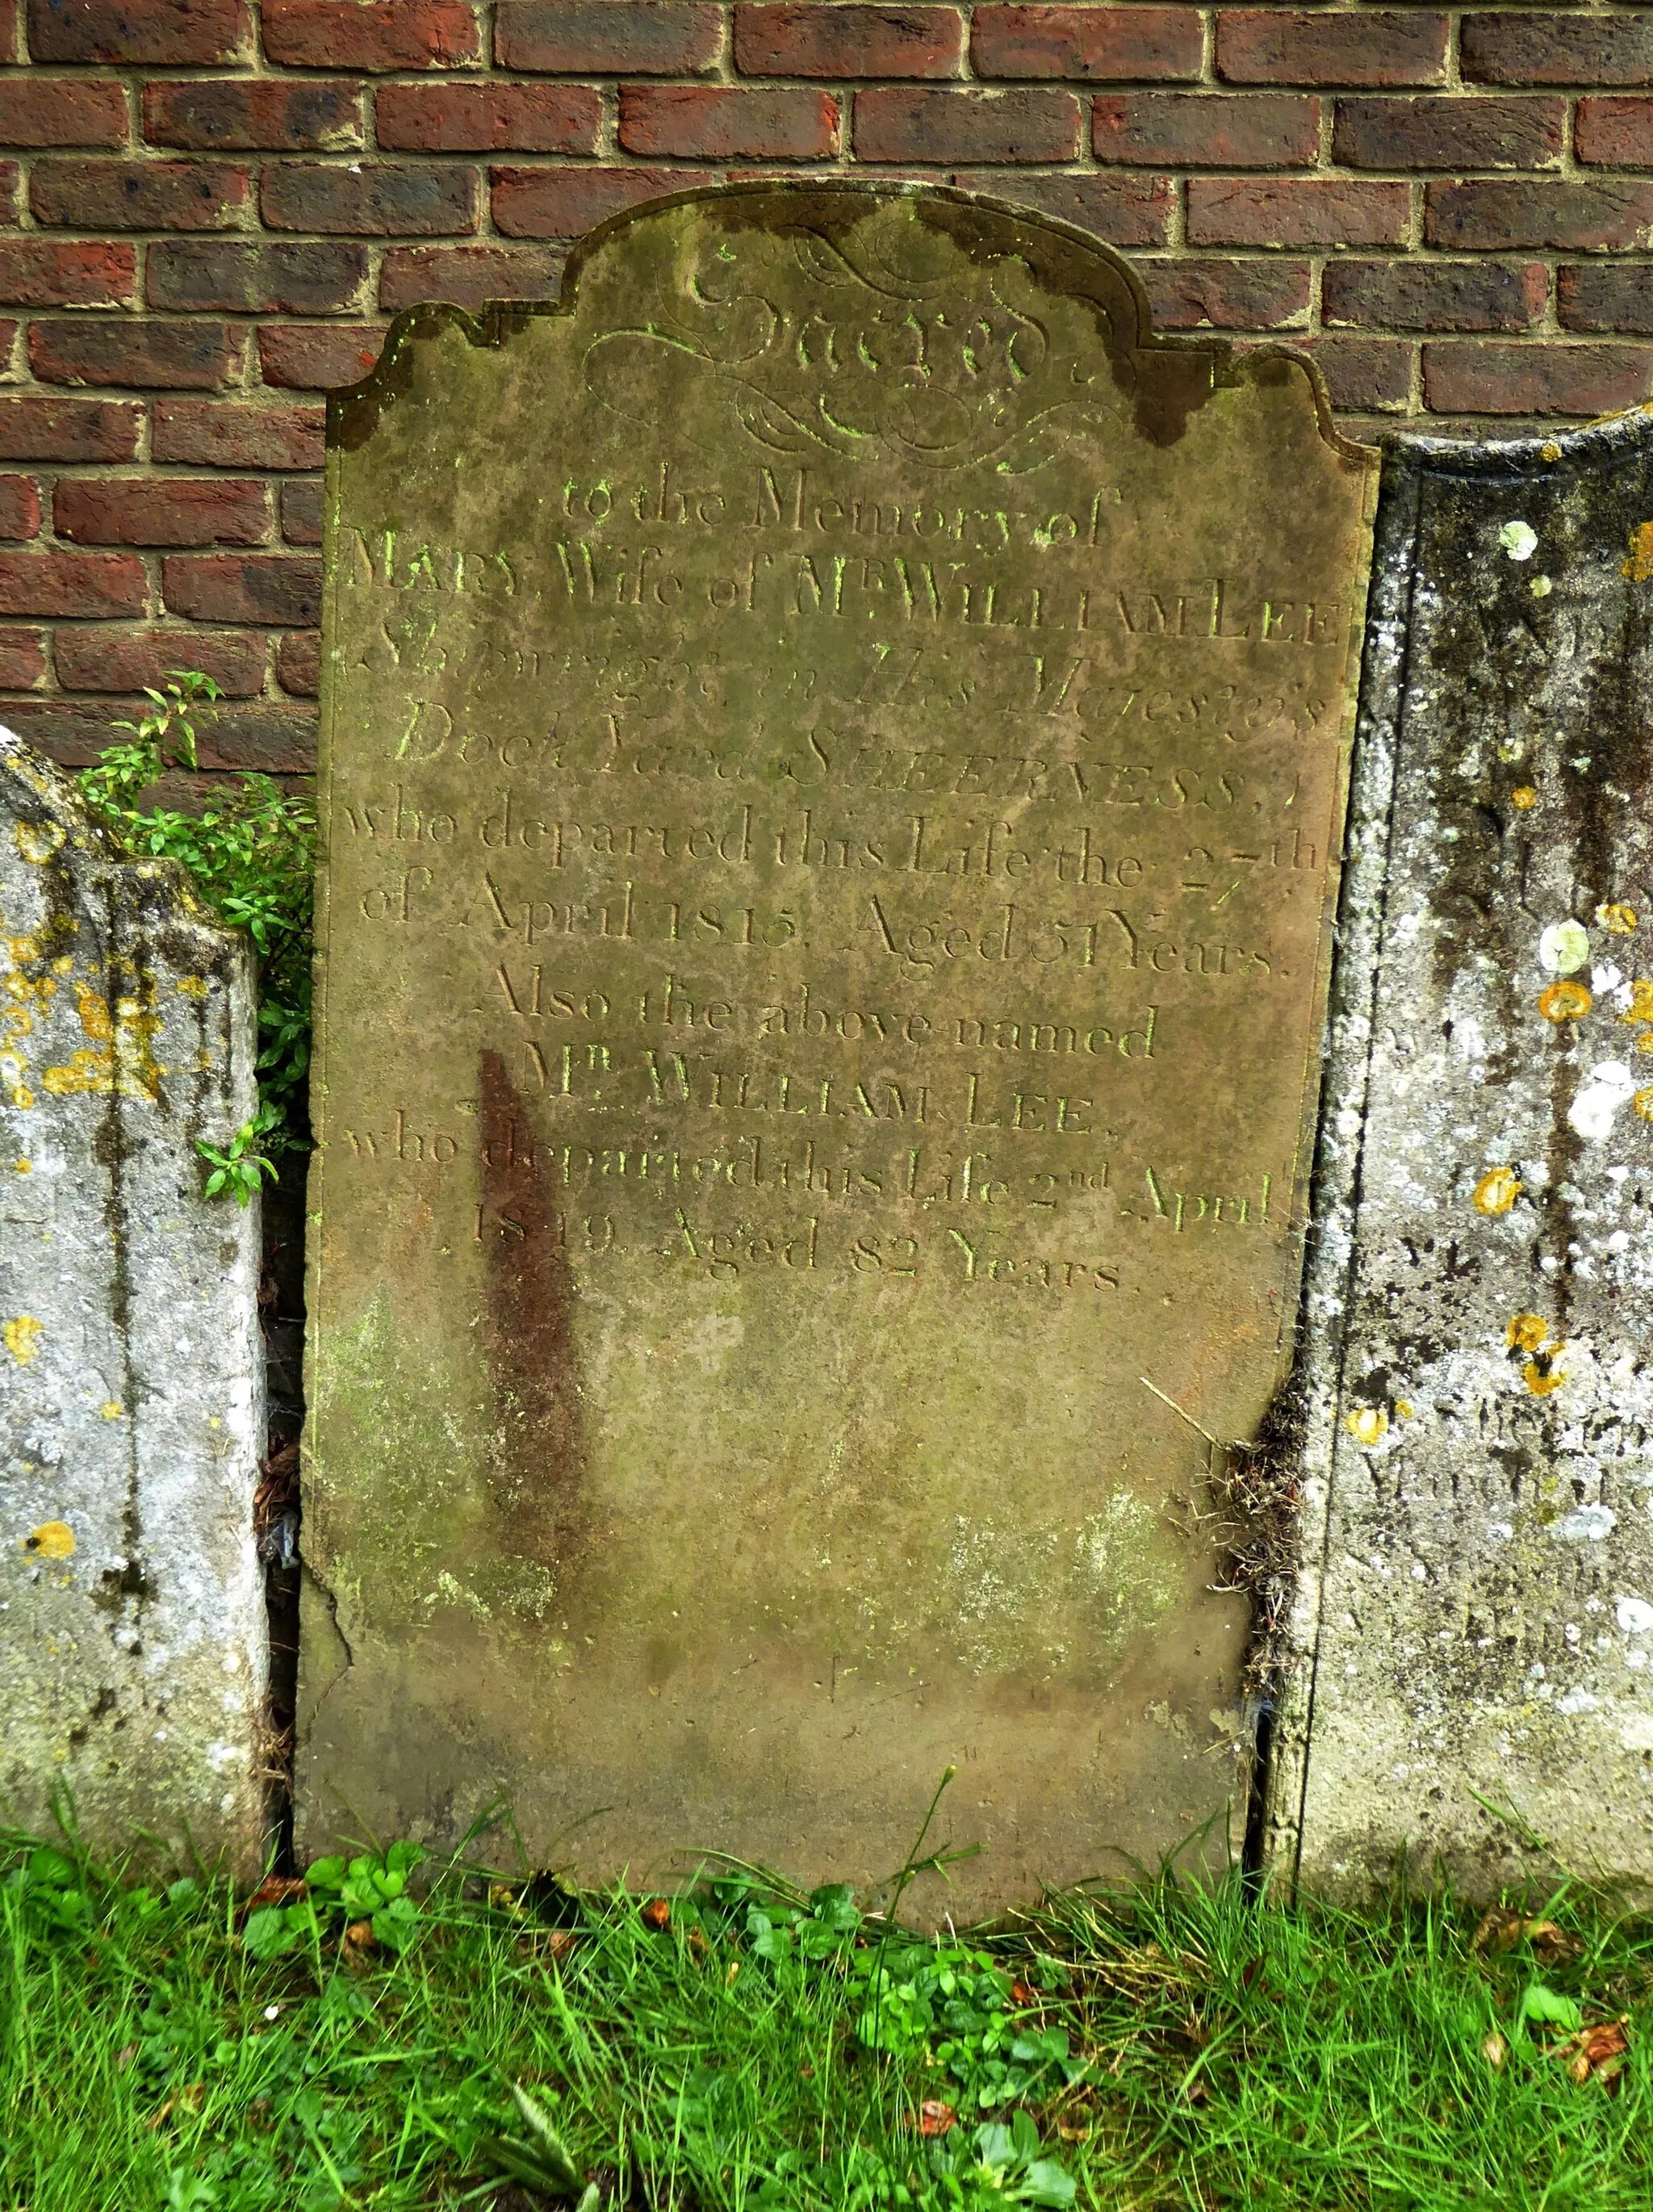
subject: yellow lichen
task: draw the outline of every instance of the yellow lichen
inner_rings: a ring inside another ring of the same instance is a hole
[[[1474,1189],[1472,1202],[1478,1212],[1487,1216],[1499,1216],[1509,1212],[1523,1186],[1512,1167],[1496,1168],[1483,1176]]]
[[[60,1560],[72,1556],[76,1548],[76,1540],[70,1526],[60,1520],[52,1520],[39,1524],[24,1541],[24,1549],[47,1559]]]
[[[1565,1373],[1547,1362],[1541,1365],[1537,1360],[1529,1360],[1522,1369],[1523,1379],[1529,1392],[1536,1397],[1546,1397],[1559,1389],[1566,1378]],[[1552,1351],[1552,1358],[1565,1347],[1558,1344]]]
[[[1532,1352],[1541,1351],[1549,1336],[1548,1325],[1541,1316],[1524,1311],[1515,1316],[1509,1323],[1506,1334],[1508,1347]]]
[[[1592,994],[1586,987],[1570,979],[1552,983],[1540,994],[1537,1001],[1538,1010],[1548,1020],[1556,1024],[1580,1018],[1589,1012],[1593,1004]]]
[[[1597,906],[1595,917],[1597,924],[1612,934],[1626,935],[1632,933],[1638,926],[1638,919],[1636,910],[1623,902],[1611,902]]]
[[[15,826],[14,837],[17,850],[25,860],[33,865],[43,865],[55,854],[64,843],[65,833],[61,826],[52,822],[37,823],[20,820]]]
[[[3,1340],[6,1349],[20,1364],[30,1364],[37,1355],[43,1326],[36,1317],[24,1313],[0,1326],[0,1340]]]
[[[1653,980],[1638,976],[1630,982],[1631,1003],[1626,1012],[1619,1017],[1621,1021],[1632,1024],[1653,1021]]]
[[[1653,580],[1653,521],[1645,521],[1635,526],[1629,535],[1629,558],[1621,563],[1620,573],[1631,580],[1640,581]]]
[[[1559,459],[1562,455],[1562,447],[1558,441],[1552,440],[1544,442],[1541,448],[1541,456],[1546,462],[1553,462]]]
[[[19,1158],[13,1162],[13,1171],[21,1175],[27,1175],[32,1172],[32,1162],[27,1158]]]
[[[1388,1413],[1380,1407],[1361,1407],[1346,1415],[1346,1425],[1348,1431],[1363,1447],[1370,1447],[1377,1443],[1387,1432],[1389,1424]]]
[[[1409,1419],[1415,1417],[1415,1410],[1411,1402],[1403,1397],[1395,1401],[1395,1410],[1396,1417],[1402,1419]]]
[[[1511,804],[1518,811],[1528,811],[1536,806],[1539,800],[1539,792],[1534,787],[1528,785],[1517,787],[1511,793]]]
[[[46,1068],[40,1078],[44,1090],[58,1097],[85,1093],[100,1096],[118,1096],[152,1103],[159,1097],[161,1072],[155,1062],[150,1040],[161,1025],[159,1018],[145,1011],[137,998],[118,998],[112,1014],[106,999],[82,982],[74,985],[81,1025],[93,1045],[76,1051],[66,1064]]]
[[[1638,1090],[1632,1095],[1632,1103],[1636,1112],[1644,1118],[1653,1121],[1653,1085]]]
[[[101,1417],[106,1420],[112,1420],[120,1418],[123,1412],[123,1407],[119,1401],[111,1400],[104,1402],[100,1408]]]
[[[198,976],[191,975],[179,978],[176,981],[175,988],[179,994],[198,1000],[204,1000],[210,994],[210,987],[205,980]]]

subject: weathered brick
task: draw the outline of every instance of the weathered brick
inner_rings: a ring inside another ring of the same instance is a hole
[[[357,383],[375,363],[383,341],[384,325],[264,325],[258,329],[258,342],[263,380],[266,385],[295,389],[323,390]]]
[[[211,678],[228,697],[256,696],[264,690],[266,641],[258,634],[150,628],[133,629],[104,624],[58,631],[53,646],[58,684],[70,692],[130,694],[161,686],[171,672],[184,665]]]
[[[0,629],[0,688],[9,691],[29,689],[40,683],[46,672],[43,631],[10,626]]]
[[[836,152],[839,141],[839,104],[831,94],[801,88],[771,89],[680,85],[622,87],[619,96],[618,138],[625,150],[641,155],[718,159],[819,159]]]
[[[1440,96],[1340,99],[1337,101],[1333,158],[1347,167],[1396,171],[1440,169],[1540,169],[1559,167],[1563,153],[1566,102],[1559,97]]]
[[[1548,270],[1543,263],[1439,262],[1392,260],[1328,262],[1322,276],[1322,320],[1326,325],[1425,332],[1520,332],[1529,329],[1542,317],[1547,299]]]
[[[963,189],[987,191],[1069,222],[1119,246],[1163,246],[1168,240],[1176,204],[1176,183],[1166,177],[1113,174],[1080,175],[988,171],[957,171],[951,181]]]
[[[957,7],[930,5],[866,5],[853,0],[827,9],[811,0],[781,0],[779,4],[740,4],[734,10],[733,47],[736,67],[746,75],[823,78],[945,78],[957,76],[963,50],[964,18]]]
[[[1311,356],[1325,380],[1332,405],[1339,410],[1374,413],[1406,412],[1411,398],[1413,347],[1409,341],[1331,337],[1292,341]]]
[[[149,143],[171,148],[210,150],[351,150],[363,144],[360,87],[349,82],[269,79],[161,81],[146,85],[143,93],[143,134]]]
[[[1136,267],[1148,290],[1156,328],[1165,330],[1201,329],[1265,331],[1299,327],[1307,322],[1310,303],[1310,264],[1271,258],[1262,261],[1187,259],[1139,262]]]
[[[279,161],[264,166],[260,200],[264,219],[271,228],[337,234],[435,235],[472,233],[477,228],[479,186],[477,171],[467,166],[385,162],[349,167]]]
[[[0,475],[0,538],[13,542],[30,539],[38,535],[41,519],[41,505],[39,483],[33,477],[20,475]]]
[[[508,236],[574,238],[608,217],[650,198],[720,180],[715,170],[568,167],[495,167],[490,171],[493,220],[496,228]]]
[[[0,552],[0,614],[46,618],[106,617],[143,611],[147,581],[143,562],[135,556],[63,551]]]
[[[1268,94],[1229,95],[1150,92],[1098,95],[1093,106],[1093,145],[1097,160],[1146,167],[1229,168],[1313,167],[1318,156],[1321,102],[1311,95]]]
[[[140,66],[205,66],[234,61],[247,50],[250,21],[245,0],[28,0],[27,16],[30,55],[36,63],[111,63]]]
[[[491,300],[555,299],[559,292],[562,254],[549,247],[486,246],[387,248],[380,270],[379,305],[388,312],[428,301],[443,301],[473,309]]]
[[[1358,88],[1440,84],[1446,80],[1449,25],[1447,15],[1430,9],[1385,10],[1362,9],[1358,12],[1316,14],[1281,9],[1225,10],[1218,17],[1217,66],[1219,77],[1231,83],[1271,83]]]
[[[167,310],[321,314],[344,311],[357,304],[368,273],[368,249],[356,243],[203,240],[157,240],[147,248],[146,290],[150,306]]]
[[[325,409],[320,406],[234,404],[229,402],[180,400],[154,403],[152,413],[151,450],[155,460],[236,469],[313,470],[320,467],[324,454]]]
[[[595,88],[581,86],[501,83],[483,84],[445,83],[385,86],[375,100],[375,136],[380,148],[421,151],[527,151],[569,154],[594,153],[602,119],[602,98]]]
[[[1577,102],[1575,122],[1575,152],[1579,161],[1587,165],[1635,169],[1653,167],[1653,99],[1601,97],[1582,99]]]
[[[270,626],[311,627],[319,623],[321,596],[321,563],[314,559],[284,554],[224,555],[203,556],[172,555],[162,562],[162,589],[167,610],[199,620]]]
[[[1644,245],[1653,225],[1653,183],[1602,180],[1585,183],[1488,180],[1431,184],[1425,192],[1425,236],[1429,246],[1448,248],[1528,248],[1594,252]]]
[[[1653,265],[1599,263],[1562,265],[1557,271],[1558,317],[1565,329],[1584,332],[1622,332],[1653,336]]]
[[[312,630],[290,633],[282,637],[277,649],[276,666],[277,680],[283,690],[292,696],[313,696],[319,693],[320,639],[318,632]]]
[[[58,536],[77,544],[167,547],[260,544],[268,539],[272,522],[269,487],[259,482],[220,478],[199,480],[160,475],[139,478],[62,477],[56,485],[53,501],[54,527]]]
[[[1410,193],[1406,184],[1326,178],[1272,179],[1194,179],[1188,186],[1187,236],[1194,246],[1398,246],[1405,243],[1410,221]]]
[[[54,79],[30,75],[0,80],[0,143],[10,148],[83,147],[120,148],[125,143],[127,131],[126,101],[122,86],[112,82]]]
[[[0,161],[0,222],[9,227],[15,226],[21,219],[23,177],[21,164],[15,161]]]
[[[1653,85],[1653,22],[1644,9],[1564,15],[1549,9],[1467,15],[1461,26],[1461,64],[1463,77],[1473,82],[1514,84],[1547,84],[1587,87]]]
[[[1634,405],[1645,398],[1653,385],[1653,345],[1449,340],[1423,346],[1423,379],[1425,403],[1432,411],[1498,416],[1591,416]]]
[[[245,167],[204,161],[176,162],[47,158],[34,164],[30,189],[32,212],[41,224],[86,231],[212,230],[231,227],[249,200],[249,172]]]
[[[110,307],[130,303],[136,295],[136,247],[115,241],[70,241],[31,235],[0,240],[0,303],[9,305]]]
[[[37,319],[29,329],[29,361],[36,378],[49,383],[133,386],[147,389],[220,389],[240,370],[244,349],[241,334],[218,322],[88,316]]]
[[[260,21],[266,58],[287,67],[355,70],[370,73],[449,68],[477,63],[483,52],[476,11],[464,0],[264,0]]]
[[[875,161],[993,162],[1027,163],[1071,161],[1079,152],[1081,130],[1079,102],[1072,93],[1048,88],[992,91],[892,87],[859,91],[854,97],[854,151],[859,159]]]
[[[1202,71],[1203,33],[1200,13],[1194,7],[1060,5],[986,5],[975,9],[970,46],[975,72],[981,76],[1017,79],[1068,78],[1091,81],[1197,82]]]
[[[0,396],[0,459],[13,460],[86,462],[128,460],[135,457],[141,433],[143,410],[141,404],[39,396]]]
[[[495,53],[497,65],[518,71],[572,75],[672,76],[703,73],[714,66],[721,36],[720,9],[712,4],[686,4],[684,0],[500,0],[495,13]]]
[[[289,481],[282,487],[281,507],[282,531],[284,540],[292,545],[319,546],[323,540],[323,484],[318,478]]]

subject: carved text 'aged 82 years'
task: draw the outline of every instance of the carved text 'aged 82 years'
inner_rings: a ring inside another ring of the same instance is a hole
[[[817,1881],[887,1875],[949,1763],[948,1835],[980,1846],[930,1907],[970,1913],[1170,1846],[1232,1797],[1242,1763],[1245,1606],[1225,1583],[1205,1437],[1254,1437],[1280,1380],[1296,1285],[1374,459],[1336,439],[1301,362],[1154,342],[1123,265],[1070,232],[943,192],[755,187],[664,203],[599,234],[576,259],[561,309],[422,310],[401,323],[374,379],[333,404],[324,722],[325,971],[318,1079],[301,1823],[309,1843],[369,1826],[447,1843],[505,1794],[538,1860],[649,1880],[716,1845]]]

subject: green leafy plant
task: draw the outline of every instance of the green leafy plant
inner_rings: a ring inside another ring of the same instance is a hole
[[[263,1905],[248,1916],[242,1939],[245,1950],[258,1960],[271,1960],[365,1924],[374,1944],[397,1954],[407,1948],[417,1935],[422,1914],[416,1901],[407,1894],[408,1877],[425,1856],[419,1844],[404,1841],[392,1844],[383,1856],[330,1856],[312,1862],[293,1901]]]
[[[864,2045],[902,2060],[921,2057],[947,2075],[962,2100],[991,2112],[1024,2097],[1041,2098],[1084,2080],[1085,2065],[1071,2058],[1069,2035],[1060,2027],[1041,2028],[1018,2021],[1012,1980],[987,1953],[960,1945],[924,1944],[904,1941],[856,1958],[850,1977],[850,1995],[858,2002],[857,2036]]]
[[[77,780],[81,794],[97,820],[135,857],[167,857],[183,863],[200,895],[224,920],[249,932],[259,958],[258,1112],[223,1151],[198,1146],[212,1169],[206,1187],[245,1203],[285,1151],[299,1144],[310,1047],[313,884],[316,824],[312,804],[261,774],[244,773],[228,793],[213,791],[199,814],[142,803],[165,774],[198,769],[198,720],[222,696],[216,682],[197,671],[169,671],[163,689],[145,688],[152,709],[137,723],[120,722],[131,739],[106,747]]]

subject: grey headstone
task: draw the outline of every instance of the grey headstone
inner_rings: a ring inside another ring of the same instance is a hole
[[[256,1862],[263,1834],[267,1633],[252,1510],[263,1435],[257,1207],[204,1198],[197,1136],[222,1146],[253,1109],[254,998],[252,957],[245,940],[210,919],[169,861],[125,862],[90,824],[70,785],[9,732],[0,731],[0,1670],[7,1706],[0,1744],[0,1806],[7,1818],[40,1828],[63,1784],[87,1838],[105,1849],[131,1844],[137,1826],[244,1867]]]
[[[1314,1887],[1358,1891],[1406,1864],[1484,1893],[1531,1863],[1535,1836],[1577,1872],[1653,1881],[1653,868],[1648,813],[1653,634],[1653,424],[1641,413],[1562,441],[1463,447],[1419,441],[1388,459],[1374,575],[1308,1295],[1306,1547],[1272,1803],[1273,1854]]]

